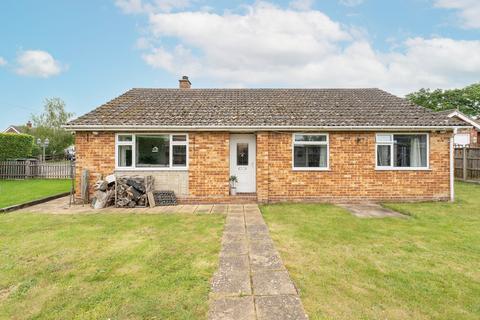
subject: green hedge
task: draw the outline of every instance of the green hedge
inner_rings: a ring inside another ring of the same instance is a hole
[[[30,135],[24,134],[0,133],[0,161],[3,160],[31,157],[32,153],[32,149],[34,144],[34,137]]]

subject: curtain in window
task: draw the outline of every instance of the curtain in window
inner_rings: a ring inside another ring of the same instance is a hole
[[[378,154],[377,164],[380,166],[390,166],[390,156],[391,150],[389,145],[379,145],[377,150]]]
[[[327,148],[326,146],[322,146],[321,148],[320,146],[320,167],[327,167]]]
[[[422,164],[421,145],[419,136],[415,136],[411,138],[410,162],[410,167],[419,167],[423,166]]]

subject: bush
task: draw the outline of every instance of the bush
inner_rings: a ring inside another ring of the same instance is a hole
[[[24,134],[0,133],[0,160],[4,160],[20,158],[24,158],[31,157],[34,144],[34,137],[30,135]]]

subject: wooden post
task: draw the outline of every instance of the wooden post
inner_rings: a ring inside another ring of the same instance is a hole
[[[25,163],[25,179],[31,178],[31,162],[30,160],[26,160]]]
[[[88,204],[89,200],[88,195],[89,197],[89,186],[88,188],[89,173],[88,169],[84,169],[82,173],[81,180],[81,192],[82,204]]]
[[[467,180],[467,149],[464,145],[463,150],[463,180]]]

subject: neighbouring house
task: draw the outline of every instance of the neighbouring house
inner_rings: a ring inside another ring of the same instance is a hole
[[[459,128],[454,130],[454,144],[458,146],[463,146],[476,145],[480,144],[480,121],[476,118],[470,117],[455,109],[443,111],[441,112],[451,118],[457,118],[463,121],[471,126],[471,128]]]
[[[21,125],[11,125],[4,130],[3,133],[12,133],[16,134],[25,133],[26,130],[24,129],[28,128],[32,128],[32,124],[29,120],[25,126]]]
[[[68,123],[67,129],[75,132],[77,188],[79,187],[82,170],[89,169],[91,185],[99,178],[114,172],[118,175],[154,175],[157,190],[173,190],[181,201],[223,203],[242,199],[261,202],[296,201],[392,201],[447,200],[453,198],[453,130],[471,126],[457,117],[451,118],[416,105],[379,89],[192,89],[188,77],[182,77],[179,89],[132,89],[92,111]],[[237,196],[229,196],[229,178],[232,174],[238,177]]]

